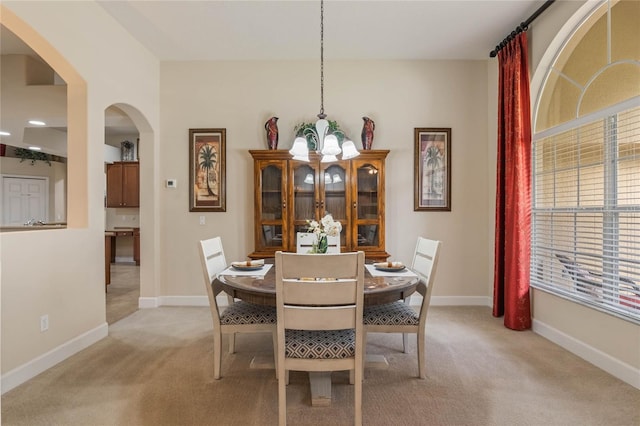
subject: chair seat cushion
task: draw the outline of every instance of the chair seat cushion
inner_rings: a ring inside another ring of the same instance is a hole
[[[285,332],[285,357],[290,358],[319,359],[340,359],[353,357],[355,354],[355,332],[353,329],[341,330],[319,331],[295,330],[286,329]]]
[[[398,301],[392,303],[365,307],[363,317],[363,321],[365,325],[419,325],[419,317],[417,312],[410,306],[402,301]]]
[[[220,319],[221,324],[226,325],[255,324],[275,324],[277,318],[276,307],[257,305],[241,301],[237,301],[224,309],[221,314]]]

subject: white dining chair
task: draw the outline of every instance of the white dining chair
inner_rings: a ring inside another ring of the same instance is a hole
[[[221,379],[221,370],[222,334],[227,334],[229,338],[229,353],[233,353],[235,349],[235,333],[260,332],[266,332],[271,333],[274,346],[274,357],[275,359],[277,342],[276,333],[276,308],[268,306],[256,305],[228,297],[229,305],[221,310],[216,297],[222,292],[222,286],[216,279],[217,275],[225,269],[227,265],[220,236],[198,242],[204,282],[207,291],[213,324],[214,346],[214,379]]]
[[[364,311],[364,318],[365,334],[372,332],[395,333],[402,333],[403,343],[403,352],[408,353],[408,333],[415,333],[417,337],[418,367],[418,376],[423,379],[426,377],[425,362],[425,328],[428,309],[434,284],[441,242],[418,237],[411,268],[419,277],[417,290],[422,296],[422,302],[418,313],[410,304],[408,298],[403,301],[399,301],[387,304],[366,307]]]
[[[356,425],[362,425],[362,384],[364,339],[362,318],[364,298],[364,251],[339,254],[315,255],[277,252],[275,254],[278,351],[278,376],[279,426],[286,426],[286,388],[289,370],[315,372],[350,371],[350,380],[354,385],[354,416]]]
[[[296,253],[303,254],[309,253],[317,239],[317,237],[315,233],[298,232],[296,235]],[[328,248],[326,253],[340,253],[340,236],[327,236]]]

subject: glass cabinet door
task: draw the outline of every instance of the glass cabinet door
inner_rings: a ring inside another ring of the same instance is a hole
[[[357,192],[357,199],[354,205],[357,227],[357,233],[355,243],[357,247],[378,247],[380,244],[381,233],[380,220],[380,207],[381,198],[379,193],[380,189],[379,176],[379,166],[373,162],[353,162],[356,166],[356,171],[355,175]]]
[[[342,247],[346,247],[347,243],[346,238],[350,215],[347,207],[348,203],[347,196],[347,171],[346,166],[340,163],[321,164],[320,179],[322,183],[322,196],[320,200],[320,219],[330,212],[335,221],[340,221],[342,225],[342,231],[340,237],[340,243]]]
[[[317,166],[313,163],[299,162],[292,162],[293,188],[293,210],[292,214],[293,218],[294,234],[297,232],[307,232],[307,220],[317,220],[319,213],[319,205],[318,196],[319,187]]]
[[[260,235],[259,237],[264,248],[271,247],[275,249],[282,249],[283,245],[283,235],[287,231],[283,229],[285,224],[282,216],[286,206],[285,201],[285,192],[283,191],[284,169],[284,163],[277,164],[268,164],[261,168],[261,186],[259,208],[259,220],[260,226],[259,231]]]

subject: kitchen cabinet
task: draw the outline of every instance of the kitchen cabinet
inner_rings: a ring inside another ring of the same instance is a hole
[[[310,153],[310,162],[294,160],[286,150],[250,150],[254,163],[254,233],[255,251],[248,256],[254,258],[273,257],[276,251],[296,251],[296,232],[307,232],[307,220],[320,220],[327,212],[343,225],[340,237],[341,252],[363,250],[368,259],[375,261],[384,260],[390,256],[385,249],[385,177],[384,173],[387,150],[374,150],[362,151],[360,156],[353,159],[322,164],[320,155]]]
[[[107,188],[106,207],[139,207],[139,162],[115,162],[107,165]]]

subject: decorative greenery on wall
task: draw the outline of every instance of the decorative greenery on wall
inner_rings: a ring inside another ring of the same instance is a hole
[[[32,166],[35,162],[39,160],[45,162],[51,167],[51,159],[49,154],[28,149],[20,148],[15,148],[15,155],[22,160],[19,161],[22,162],[28,159],[31,163]]]

